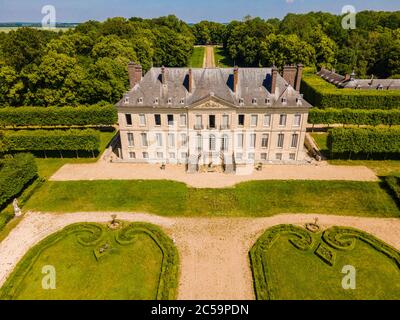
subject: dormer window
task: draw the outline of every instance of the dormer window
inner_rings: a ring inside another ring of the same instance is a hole
[[[302,99],[300,98],[296,98],[296,104],[298,105],[302,105]]]
[[[184,98],[181,98],[180,100],[180,104],[184,104],[185,101]]]
[[[266,104],[269,105],[271,104],[270,98],[266,98],[265,101]]]
[[[252,99],[252,104],[255,105],[257,104],[257,99],[255,98]]]
[[[143,103],[143,98],[141,97],[139,98],[138,99],[138,103],[141,104]]]
[[[129,97],[127,96],[125,97],[124,98],[124,104],[129,104]]]
[[[242,98],[239,99],[239,104],[242,105],[244,104],[244,99]]]
[[[154,104],[158,105],[159,103],[159,99],[157,98],[154,99]]]
[[[167,102],[168,104],[172,104],[172,98],[168,98]]]
[[[286,98],[282,98],[281,100],[282,104],[287,104],[287,99]]]

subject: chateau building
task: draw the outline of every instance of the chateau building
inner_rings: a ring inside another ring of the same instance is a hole
[[[340,88],[358,89],[363,90],[367,89],[378,90],[400,90],[400,79],[376,79],[372,76],[371,79],[356,79],[356,76],[354,72],[351,75],[347,74],[344,76],[337,73],[333,70],[332,71],[324,68],[322,68],[317,74],[324,79],[329,82]]]
[[[175,163],[188,164],[188,171],[195,172],[201,165],[222,166],[228,172],[233,172],[238,165],[266,163],[301,162],[305,160],[306,153],[304,145],[308,112],[310,105],[299,92],[303,65],[285,67],[281,76],[276,68],[165,68],[151,68],[143,77],[141,66],[131,63],[128,67],[131,88],[117,104],[120,130],[121,147],[119,156],[124,161],[134,162]]]

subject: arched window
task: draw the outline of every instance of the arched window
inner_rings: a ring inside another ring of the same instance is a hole
[[[215,151],[216,149],[216,140],[215,135],[211,134],[213,135],[210,135],[209,140],[209,150],[211,151]]]
[[[228,135],[224,134],[222,137],[221,142],[221,149],[222,151],[226,151],[230,148],[229,147]]]

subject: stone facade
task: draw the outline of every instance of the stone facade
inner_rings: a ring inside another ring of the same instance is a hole
[[[261,68],[210,69],[164,68],[153,68],[140,80],[134,70],[141,73],[141,68],[131,66],[131,82],[132,88],[117,105],[121,140],[120,156],[123,161],[136,162],[171,163],[180,163],[192,165],[192,169],[202,165],[217,166],[223,165],[227,171],[241,164],[297,162],[305,160],[304,143],[309,105],[302,97],[275,69]],[[299,82],[297,76],[302,67],[295,69],[291,66],[290,80],[296,87]],[[275,84],[274,90],[270,89]]]

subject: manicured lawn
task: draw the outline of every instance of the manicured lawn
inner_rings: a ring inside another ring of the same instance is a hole
[[[379,182],[303,181],[257,181],[242,183],[233,188],[219,189],[202,189],[188,188],[185,184],[171,181],[122,181],[110,180],[104,181],[47,182],[30,199],[23,209],[47,212],[113,211],[135,211],[146,212],[166,216],[269,216],[281,213],[311,213],[379,217],[399,217],[399,210],[391,197],[381,186]]]
[[[203,66],[204,57],[205,51],[205,47],[194,47],[193,53],[190,59],[189,63],[189,67],[196,68],[202,68]]]
[[[153,226],[148,227],[144,224],[137,224],[137,233],[124,239],[125,243],[120,243],[121,231],[112,231],[105,226],[93,224],[82,224],[68,227],[62,231],[49,237],[32,249],[28,253],[19,264],[14,272],[0,290],[0,299],[36,299],[53,300],[66,299],[70,300],[93,299],[155,300],[161,298],[174,298],[177,280],[177,261],[167,270],[165,269],[164,253],[173,256],[172,261],[177,257],[177,250],[173,247],[174,252],[163,252],[155,241],[168,242],[171,247],[173,242],[164,235],[161,240],[157,233],[162,231]],[[45,276],[42,272],[43,266],[54,266],[56,273],[56,288],[49,290],[42,289],[42,280]],[[99,251],[105,244],[109,245],[104,254],[99,256]],[[150,230],[149,234],[141,230]],[[167,296],[160,295],[163,291]]]
[[[256,277],[257,295],[258,299],[295,299],[304,300],[308,299],[327,300],[336,300],[400,299],[400,253],[392,248],[390,252],[397,258],[399,265],[394,260],[366,241],[351,237],[355,244],[354,249],[336,249],[321,240],[321,233],[315,234],[308,232],[313,239],[313,244],[305,250],[298,249],[288,240],[296,238],[293,234],[283,233],[266,249],[259,249],[253,252],[253,273]],[[343,267],[348,265],[353,266],[356,272],[355,289],[343,289],[342,280],[345,275],[342,271]],[[336,256],[333,260],[333,265],[329,265],[315,254],[316,247],[321,243]],[[377,240],[380,245],[386,245]],[[265,284],[262,273],[266,278]]]
[[[86,163],[96,162],[104,151],[116,133],[115,131],[111,132],[100,132],[100,151],[99,155],[95,158],[87,157],[89,158],[35,158],[37,164],[40,177],[47,179],[51,177],[54,173],[64,165],[69,163],[73,164]]]
[[[225,53],[223,48],[221,47],[214,47],[215,62],[217,67],[224,68],[229,68],[234,66],[234,63],[230,59]]]
[[[400,160],[328,160],[329,163],[333,165],[361,166],[365,166],[369,168],[375,172],[379,176],[400,175]],[[311,133],[312,136],[317,144],[321,150],[325,155],[329,156],[327,145],[327,133]]]

